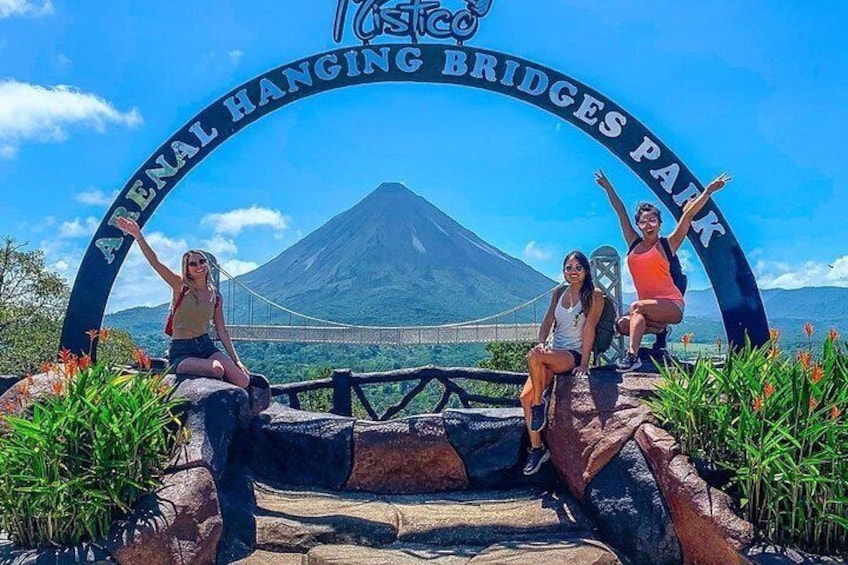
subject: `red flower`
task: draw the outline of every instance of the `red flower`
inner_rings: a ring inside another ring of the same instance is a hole
[[[761,397],[757,397],[753,400],[752,404],[752,408],[754,412],[758,412],[762,409],[764,402],[763,404],[763,400]]]
[[[812,357],[810,351],[803,351],[798,354],[798,358],[804,370],[808,369],[810,365]]]
[[[809,403],[809,407],[810,411],[814,411],[818,406],[819,404],[817,400],[813,397],[810,397]]]
[[[764,394],[766,399],[770,398],[770,396],[774,393],[775,389],[773,385],[770,383],[766,383],[764,387]]]
[[[836,419],[840,416],[841,412],[841,411],[838,407],[834,405],[831,410],[830,412],[831,418],[835,420]]]
[[[814,332],[814,326],[810,323],[809,322],[804,325],[803,329],[808,338],[812,338],[811,337]]]
[[[84,354],[79,360],[78,364],[80,371],[84,371],[91,366],[92,362],[91,358],[88,354]]]
[[[101,341],[107,341],[108,339],[110,330],[108,328],[104,328],[99,331],[99,336]]]
[[[768,359],[773,360],[777,358],[779,353],[777,347],[773,346],[772,346],[768,353]]]
[[[60,352],[59,356],[62,363],[67,364],[70,359],[73,355],[69,349],[65,348],[63,348]]]
[[[693,334],[689,333],[682,334],[681,341],[683,345],[685,351],[686,350],[691,342]]]
[[[133,353],[133,357],[135,361],[139,368],[145,370],[149,370],[151,366],[151,358],[147,355],[143,349],[136,349]]]
[[[780,335],[780,330],[776,328],[770,328],[769,331],[770,339],[771,341],[776,343],[779,339]]]
[[[839,334],[837,330],[835,328],[831,328],[829,331],[828,337],[830,341],[835,343],[838,339],[839,338]]]
[[[63,382],[59,380],[60,381],[55,381],[52,386],[52,392],[57,396],[62,394],[64,387]]]
[[[89,337],[91,343],[99,335],[99,331],[95,329],[91,329],[85,332]]]
[[[813,383],[818,383],[822,379],[824,375],[824,371],[822,367],[817,363],[813,368],[813,370],[811,375],[811,379]]]

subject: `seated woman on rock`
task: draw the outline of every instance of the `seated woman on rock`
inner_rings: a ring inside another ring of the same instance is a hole
[[[662,224],[660,210],[650,203],[639,203],[634,218],[641,233],[641,237],[632,226],[622,201],[603,172],[599,169],[595,174],[595,180],[605,191],[619,219],[624,237],[628,247],[627,261],[637,294],[637,300],[630,305],[629,314],[621,318],[618,323],[620,333],[631,336],[628,351],[615,369],[620,372],[632,371],[640,367],[639,350],[644,333],[658,334],[658,340],[664,343],[668,325],[682,322],[685,304],[683,293],[673,279],[672,262],[688,231],[695,216],[705,205],[713,193],[721,189],[731,178],[723,173],[709,184],[703,192],[684,206],[682,215],[671,234],[666,240],[659,235]]]
[[[581,376],[589,373],[589,362],[595,339],[596,328],[604,307],[604,296],[602,291],[595,288],[588,259],[581,251],[571,251],[565,258],[563,264],[564,284],[554,292],[549,307],[541,324],[538,336],[538,344],[527,354],[529,375],[520,397],[530,437],[530,448],[523,474],[528,475],[536,473],[544,462],[550,458],[550,453],[544,444],[540,433],[547,423],[548,396],[545,392],[551,384],[555,374],[573,370],[575,375]],[[553,326],[553,341],[550,347],[546,344]]]
[[[212,283],[208,259],[202,251],[190,250],[182,255],[182,273],[178,274],[160,262],[156,254],[142,235],[138,224],[132,219],[118,217],[115,222],[118,228],[135,239],[148,262],[173,291],[172,306],[172,339],[169,350],[169,359],[175,373],[223,379],[239,387],[246,388],[250,381],[249,372],[240,360],[233,346],[225,325],[221,297]],[[209,336],[208,329],[210,321],[214,322],[217,334],[229,357],[217,349]]]

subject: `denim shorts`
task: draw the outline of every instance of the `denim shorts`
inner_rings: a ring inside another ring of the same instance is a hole
[[[173,339],[170,344],[168,356],[172,370],[176,372],[178,365],[187,358],[194,358],[207,359],[220,351],[213,343],[208,333],[195,338],[185,339]]]

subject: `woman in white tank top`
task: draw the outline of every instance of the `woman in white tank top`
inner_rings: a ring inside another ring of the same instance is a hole
[[[543,394],[550,385],[555,374],[573,371],[575,375],[581,376],[589,374],[589,362],[594,343],[596,327],[603,311],[604,301],[603,293],[594,287],[589,261],[581,251],[571,251],[565,258],[563,264],[564,285],[554,292],[547,312],[541,324],[537,344],[528,355],[529,376],[520,397],[530,437],[531,446],[524,470],[525,475],[534,474],[551,455],[544,445],[540,432],[545,427],[547,416],[547,399]],[[550,347],[547,342],[553,327],[553,339]]]

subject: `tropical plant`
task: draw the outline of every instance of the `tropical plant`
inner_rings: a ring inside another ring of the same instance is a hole
[[[782,354],[777,346],[778,333],[764,347],[756,348],[749,345],[729,354],[724,366],[716,366],[710,359],[700,358],[689,372],[677,364],[661,368],[664,379],[650,405],[658,419],[676,435],[684,452],[693,457],[708,459],[732,474],[731,488],[737,495],[744,514],[763,535],[778,543],[795,544],[809,551],[831,553],[848,551],[848,422],[843,414],[848,404],[848,353],[835,332],[830,332],[818,356],[806,350],[793,357]],[[804,332],[812,336],[812,325],[807,325]]]
[[[16,416],[6,415],[0,422],[0,531],[6,531],[15,543],[23,547],[63,546],[105,537],[113,520],[128,512],[139,497],[160,485],[160,474],[173,455],[182,433],[175,411],[179,401],[170,398],[171,389],[163,383],[161,376],[144,373],[130,373],[102,363],[91,365],[88,356],[78,358],[64,350],[60,365],[49,367],[58,376],[52,386],[52,394],[32,399],[32,403]],[[29,376],[24,385],[24,396],[28,398],[27,389],[34,382]]]

